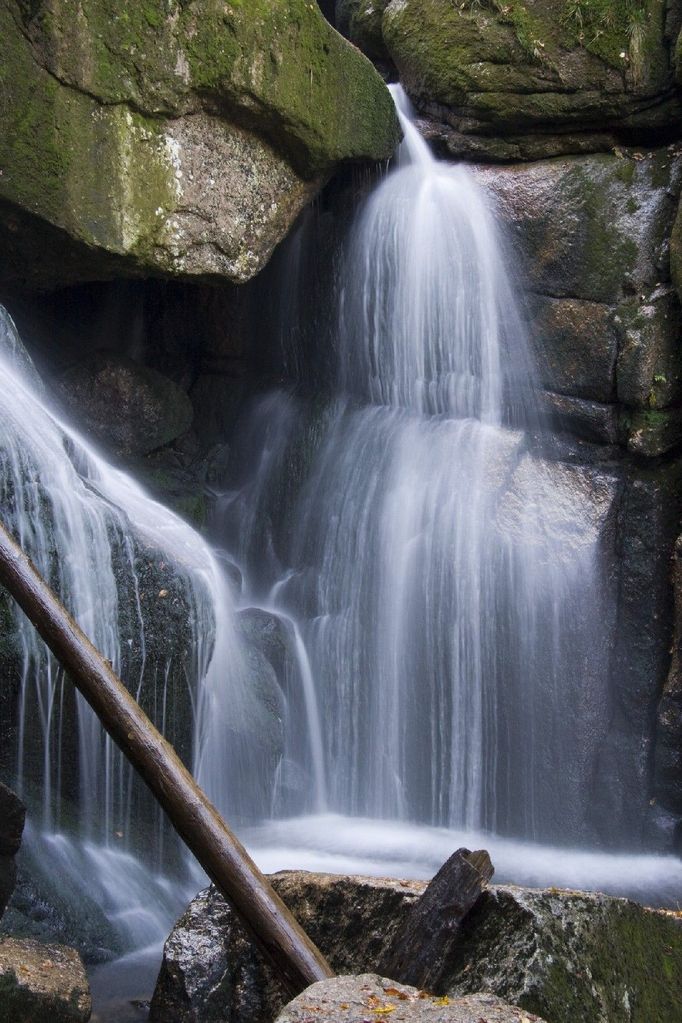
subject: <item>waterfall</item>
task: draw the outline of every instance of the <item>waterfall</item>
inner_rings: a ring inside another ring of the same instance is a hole
[[[558,459],[540,443],[527,336],[488,201],[469,170],[437,161],[417,131],[403,89],[392,87],[405,137],[394,166],[360,206],[341,259],[332,345],[337,359],[327,384],[333,397],[312,407],[303,395],[316,386],[310,369],[293,392],[277,391],[255,401],[235,440],[241,470],[220,503],[220,536],[244,563],[248,600],[267,600],[298,621],[313,676],[325,750],[326,806],[337,814],[412,821],[567,843],[587,840],[593,765],[609,716],[605,685],[608,652],[599,644],[599,624],[612,613],[609,595],[601,580],[600,537],[610,510],[608,496],[586,499],[591,470]],[[287,366],[300,366],[301,320],[317,315],[304,291],[298,306],[287,296],[292,319],[281,328]],[[298,741],[285,754],[310,772],[309,753]],[[282,804],[284,814],[311,811],[309,802]],[[288,266],[287,284],[298,275]]]
[[[231,590],[210,548],[190,526],[146,494],[127,474],[111,466],[50,408],[8,314],[0,306],[0,368],[4,388],[0,404],[0,503],[3,519],[41,573],[157,725],[192,765],[199,782],[222,811],[234,817],[254,812],[254,764],[248,748],[259,711],[249,691],[247,666],[237,631]],[[32,806],[41,801],[38,818],[32,813],[34,846],[49,860],[66,848],[63,858],[89,872],[94,890],[102,889],[102,902],[122,919],[127,914],[111,902],[116,865],[130,876],[144,869],[129,854],[136,853],[155,872],[168,867],[173,858],[162,816],[82,697],[77,695],[27,619],[16,610],[15,627],[21,678],[16,770],[18,787]],[[78,804],[79,838],[59,834],[65,825],[63,795]],[[126,885],[120,885],[119,898],[125,898]]]

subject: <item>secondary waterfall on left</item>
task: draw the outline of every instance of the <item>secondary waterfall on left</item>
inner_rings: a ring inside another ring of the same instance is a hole
[[[244,776],[250,772],[248,734],[254,709],[249,703],[246,660],[236,625],[231,589],[209,547],[188,524],[147,495],[127,474],[110,465],[49,407],[42,384],[23,348],[9,314],[0,306],[0,505],[4,522],[84,630],[195,773],[200,783],[223,812],[238,818],[255,795],[247,790]],[[154,904],[162,905],[170,886],[160,876],[161,868],[175,861],[176,877],[187,873],[184,861],[161,814],[84,701],[74,689],[25,617],[7,606],[19,676],[16,783],[32,809],[29,843],[56,867],[83,877],[119,927],[123,947],[154,939],[161,922],[154,917]],[[156,876],[156,894],[149,891],[151,877]]]

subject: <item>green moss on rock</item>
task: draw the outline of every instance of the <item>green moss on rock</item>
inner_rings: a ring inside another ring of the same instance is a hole
[[[245,116],[258,112],[261,128],[272,141],[285,146],[304,175],[326,171],[333,162],[369,155],[380,158],[391,153],[398,139],[391,98],[377,74],[360,54],[353,51],[322,17],[316,5],[303,0],[252,0],[247,4],[206,0],[199,6],[188,5],[184,35],[193,88],[213,93]]]
[[[447,123],[466,134],[525,132],[542,125],[544,131],[579,126],[580,130],[603,131],[627,120],[628,126],[651,127],[664,122],[671,123],[680,106],[671,96],[672,71],[665,32],[665,0],[465,0],[459,4],[446,0],[391,0],[384,13],[382,29],[387,48],[413,98],[423,107],[435,103],[448,108]],[[651,96],[660,96],[661,104],[651,104]],[[559,139],[554,144],[561,151]]]
[[[639,77],[642,73],[653,30],[659,28],[658,22],[664,10],[658,0],[652,3],[648,0],[563,0],[562,22],[579,43],[614,67],[630,66],[635,77]]]
[[[78,90],[61,87],[52,75],[36,66],[12,16],[4,6],[0,8],[0,34],[3,60],[0,64],[0,168],[0,195],[13,203],[58,225],[87,245],[122,255],[136,250],[176,204],[176,184],[159,123],[121,105],[103,106]]]
[[[0,201],[45,220],[91,250],[92,264],[81,275],[86,278],[109,272],[112,257],[124,257],[131,273],[224,275],[241,282],[258,271],[301,210],[339,162],[390,157],[399,137],[397,122],[389,92],[369,61],[332,30],[315,4],[300,0],[229,0],[125,0],[43,0],[31,3],[9,0],[0,6]]]
[[[651,409],[624,413],[621,420],[625,430],[628,451],[646,457],[657,457],[679,448],[682,443],[682,409],[675,408],[666,410]]]
[[[188,113],[206,100],[229,114],[241,113],[249,125],[286,150],[302,172],[311,175],[326,172],[337,160],[386,157],[397,142],[397,127],[389,95],[371,64],[332,30],[315,4],[304,0],[228,0],[146,0],[138,4],[116,0],[50,0],[23,11],[23,25],[39,62],[61,81],[108,104],[125,103],[148,115]]]
[[[148,112],[179,112],[188,95],[188,83],[178,71],[179,48],[176,33],[180,5],[173,0],[142,0],[138,3],[103,0],[38,0],[30,5],[17,3],[22,30],[29,38],[39,63],[49,69],[56,79],[100,99],[106,103],[128,103]]]

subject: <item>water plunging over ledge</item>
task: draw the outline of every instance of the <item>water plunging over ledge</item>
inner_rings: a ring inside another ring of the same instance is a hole
[[[314,412],[297,393],[278,391],[257,400],[234,434],[242,476],[221,498],[222,540],[245,569],[246,601],[278,606],[298,624],[313,676],[325,752],[326,808],[334,813],[428,824],[565,844],[589,843],[594,766],[610,715],[606,687],[608,654],[598,630],[614,611],[601,575],[600,538],[610,501],[584,499],[589,469],[558,461],[540,441],[526,334],[487,201],[468,170],[435,161],[412,121],[404,92],[393,89],[405,136],[395,166],[359,209],[341,262],[330,400],[317,399]],[[315,391],[314,371],[300,367],[300,322],[308,313],[304,300],[289,302],[289,322],[281,325],[287,365],[298,367],[300,382]],[[284,814],[306,813],[314,808],[283,770],[279,803]],[[296,779],[313,766],[299,737],[284,753]],[[301,480],[298,488],[283,479],[292,465]]]

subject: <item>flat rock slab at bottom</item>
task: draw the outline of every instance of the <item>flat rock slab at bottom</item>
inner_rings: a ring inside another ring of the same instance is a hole
[[[43,944],[32,940],[0,937],[0,1023],[87,1023],[91,1014],[91,1001],[86,973],[79,954],[73,949],[64,946]]]
[[[403,1023],[545,1023],[541,1018],[489,994],[475,994],[462,997],[438,997],[374,974],[361,974],[336,977],[313,984],[288,1004],[277,1017],[276,1023],[362,1023],[373,1023],[382,1019]]]

